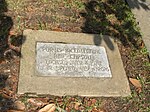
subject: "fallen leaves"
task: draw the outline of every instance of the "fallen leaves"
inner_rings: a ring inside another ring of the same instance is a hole
[[[140,82],[139,81],[139,80],[133,78],[129,78],[130,82],[137,88],[141,88],[142,86]]]
[[[38,101],[32,98],[31,98],[27,100],[27,102],[32,104],[32,105],[40,107],[45,105],[46,104],[41,101]]]
[[[73,102],[75,103],[74,108],[77,110],[79,110],[79,106],[82,104],[78,102]]]
[[[21,111],[25,110],[25,104],[20,101],[16,101],[15,103],[14,101],[13,108],[13,109]]]
[[[54,112],[57,109],[59,112],[67,112],[63,109],[58,106],[58,107],[53,103],[50,104],[47,101],[45,102],[46,99],[42,101],[40,100],[40,98],[37,99],[31,98],[26,101],[31,104],[32,106],[36,106],[37,107],[36,109],[40,109],[38,112]],[[42,107],[42,108],[41,107]],[[41,108],[41,109],[40,108]]]
[[[139,80],[133,78],[129,78],[130,82],[137,88],[138,93],[142,92],[142,86]]]
[[[39,112],[54,112],[56,108],[55,104],[49,104],[47,105],[38,111]]]
[[[9,90],[10,89],[3,88],[3,90],[0,90],[0,94],[1,94],[3,98],[10,99],[15,97],[13,91]]]
[[[61,32],[64,31],[60,28],[54,28],[51,30]]]
[[[10,32],[9,30],[9,35],[16,35],[17,33],[16,32],[11,30]]]
[[[25,112],[23,111],[13,110],[9,110],[6,112]]]

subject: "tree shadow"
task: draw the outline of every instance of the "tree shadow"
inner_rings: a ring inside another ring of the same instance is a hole
[[[83,32],[88,33],[92,33],[99,34],[99,37],[95,36],[93,42],[94,40],[95,45],[100,45],[102,40],[103,39],[107,45],[111,50],[114,50],[114,47],[112,43],[112,39],[109,38],[111,38],[119,40],[124,46],[128,46],[131,45],[135,47],[136,48],[138,48],[138,39],[137,37],[141,36],[141,35],[138,28],[137,29],[136,24],[134,21],[134,17],[131,12],[129,8],[125,3],[124,1],[120,0],[110,0],[103,2],[102,0],[98,1],[97,0],[93,0],[85,4],[85,12],[80,12],[81,16],[85,18],[85,23],[83,27],[81,27],[82,31]],[[102,35],[109,35],[107,36],[100,36]]]
[[[15,57],[13,56],[17,56],[21,57],[20,48],[20,46],[24,43],[25,39],[25,36],[21,35],[16,35],[10,34],[10,32],[13,26],[13,22],[12,18],[5,14],[8,12],[7,6],[7,2],[4,0],[0,0],[0,64],[0,68],[6,68],[9,66],[5,63],[1,63],[2,62],[5,60],[9,60],[9,61]],[[9,77],[7,73],[3,73],[1,72],[5,70],[0,70],[1,74],[0,72],[0,111],[4,111],[9,108],[9,106],[13,104],[13,98],[5,98],[4,92],[3,90],[8,87],[6,87],[6,82],[8,78]],[[6,67],[1,67],[4,66]]]
[[[126,2],[127,3],[131,6],[129,7],[133,9],[136,8],[140,10],[141,8],[145,10],[150,10],[149,5],[150,7],[150,1],[148,4],[148,0],[125,0]]]
[[[3,89],[5,86],[5,81],[7,80],[8,76],[9,75],[0,74],[0,89]]]
[[[0,0],[0,59],[9,58],[9,59],[13,58],[13,55],[16,55],[21,57],[21,55],[20,51],[18,47],[19,47],[23,44],[25,40],[25,36],[21,35],[14,35],[10,34],[10,31],[13,25],[13,21],[11,17],[10,17],[5,14],[8,10],[7,8],[7,4],[5,0]]]
[[[5,112],[10,108],[13,103],[13,99],[11,98],[4,98],[5,96],[3,90],[2,92],[3,88],[5,88],[6,84],[5,83],[8,77],[9,76],[5,74],[1,74],[0,72],[0,111]]]

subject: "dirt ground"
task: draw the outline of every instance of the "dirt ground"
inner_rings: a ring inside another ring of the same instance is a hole
[[[141,33],[138,27],[134,17],[126,3],[122,1],[118,0],[52,0],[0,0],[0,112],[38,112],[39,110],[47,105],[51,104],[55,105],[55,111],[58,112],[101,112],[150,112],[150,64],[148,54],[141,37]],[[128,97],[124,98],[119,97],[115,98],[103,98],[105,97],[98,98],[94,98],[75,96],[65,96],[61,97],[55,96],[48,96],[35,98],[31,98],[26,95],[21,96],[16,94],[17,90],[17,86],[19,73],[19,66],[20,58],[22,58],[21,51],[21,46],[25,40],[25,38],[22,33],[24,29],[43,30],[51,30],[61,32],[76,32],[93,33],[107,35],[111,35],[118,44],[124,66],[126,73],[130,83],[130,87],[132,91],[132,95]]]

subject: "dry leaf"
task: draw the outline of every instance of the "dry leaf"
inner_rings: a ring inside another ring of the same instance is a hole
[[[49,112],[54,112],[56,108],[54,105],[50,110],[46,111]]]
[[[75,103],[74,108],[77,110],[79,110],[79,106],[82,104],[78,102],[73,102]]]
[[[25,110],[25,104],[20,101],[16,101],[15,103],[14,101],[13,108],[13,109],[18,110]]]
[[[96,103],[96,99],[92,99],[91,98],[92,104],[95,104]]]
[[[130,82],[137,88],[141,88],[142,86],[140,82],[139,81],[139,80],[133,78],[129,78]]]
[[[12,91],[5,88],[2,90],[2,97],[7,98],[5,99],[9,99],[13,97],[13,92]]]
[[[67,112],[69,111],[69,109],[67,106],[65,111],[64,109],[63,109],[59,107],[57,107],[58,112]],[[67,111],[67,110],[68,110],[68,111]]]
[[[64,31],[60,28],[54,28],[51,30],[61,32]]]
[[[145,47],[143,40],[140,44],[140,48],[144,48],[144,45]]]
[[[17,34],[13,31],[9,31],[9,35],[15,35]]]
[[[7,62],[3,59],[0,59],[0,64],[5,64]]]
[[[24,111],[12,110],[8,110],[5,112],[24,112]]]
[[[39,112],[54,112],[56,108],[55,104],[49,104],[47,105],[38,111]]]
[[[45,105],[42,101],[38,101],[32,98],[28,99],[27,101],[35,106],[39,106],[38,107]]]
[[[140,93],[142,92],[142,89],[141,88],[137,88],[137,92]]]
[[[33,12],[34,10],[35,9],[31,6],[29,6],[26,8],[29,12]]]
[[[106,112],[106,111],[99,109],[98,109],[94,107],[91,112]]]

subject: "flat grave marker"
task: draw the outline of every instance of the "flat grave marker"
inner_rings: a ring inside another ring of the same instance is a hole
[[[20,67],[18,87],[18,94],[23,94],[27,93],[33,95],[53,95],[57,96],[70,95],[74,95],[87,96],[98,97],[102,96],[106,97],[117,96],[127,96],[131,94],[129,85],[127,77],[124,70],[123,65],[117,44],[113,40],[110,36],[102,36],[94,34],[74,33],[60,32],[37,30],[25,30],[24,33],[26,40],[21,49],[22,57],[20,63]],[[95,45],[95,40],[101,39],[100,45]],[[113,46],[114,49],[110,49],[109,45]]]

